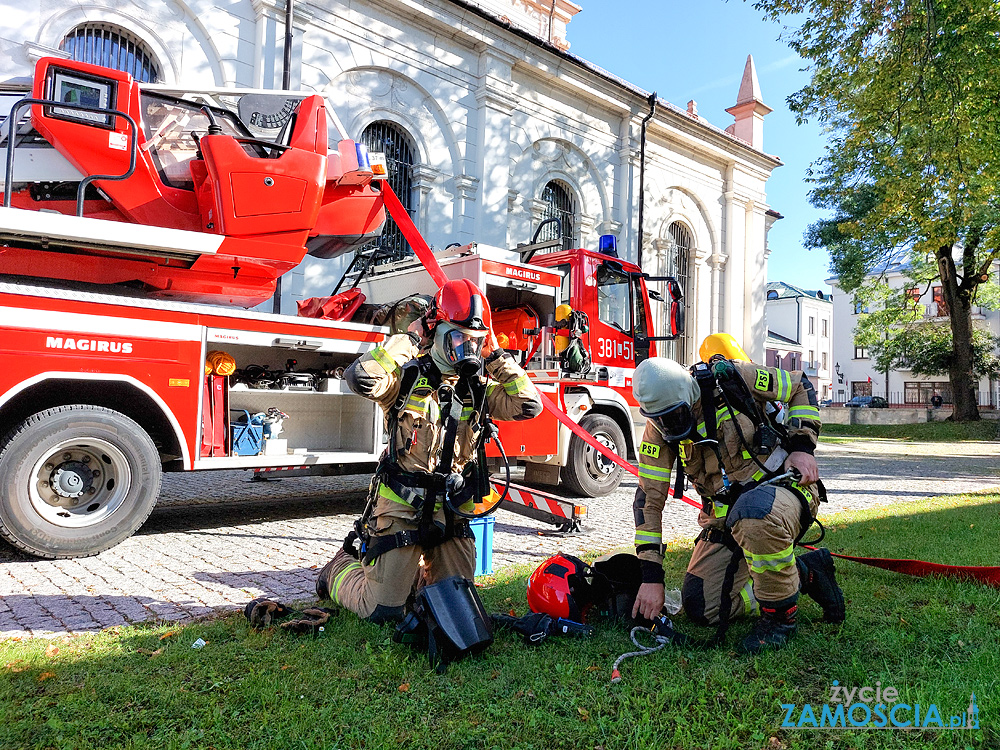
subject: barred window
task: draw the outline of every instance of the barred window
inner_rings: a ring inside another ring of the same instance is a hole
[[[559,224],[552,223],[543,228],[538,241],[561,239],[563,251],[571,249],[576,245],[575,226],[575,203],[571,189],[560,181],[549,181],[543,189],[541,199],[546,205],[542,217],[542,221],[553,218],[558,219]]]
[[[413,196],[413,172],[416,149],[409,135],[395,124],[387,121],[377,121],[367,126],[361,136],[361,141],[371,152],[384,153],[387,163],[388,183],[411,218],[414,216],[416,208]],[[381,248],[379,263],[386,263],[400,260],[413,253],[394,220],[387,215],[384,229],[380,237],[364,248],[376,247]],[[372,186],[378,189],[375,182]]]
[[[658,351],[661,356],[665,356],[683,363],[687,355],[689,339],[689,332],[695,320],[693,309],[694,290],[688,287],[691,279],[690,266],[690,255],[694,245],[691,233],[684,225],[674,221],[668,228],[670,243],[662,275],[673,276],[680,284],[684,294],[685,316],[686,324],[685,333],[672,342],[665,342]],[[661,318],[661,330],[666,333],[669,328],[666,318],[669,309],[669,305],[660,305],[663,311]],[[724,293],[724,289],[720,289],[720,293]]]
[[[136,80],[142,82],[156,82],[161,80],[161,72],[153,54],[145,43],[130,33],[110,24],[96,23],[88,23],[75,28],[60,42],[60,49],[70,55],[72,60],[98,65],[128,73]]]

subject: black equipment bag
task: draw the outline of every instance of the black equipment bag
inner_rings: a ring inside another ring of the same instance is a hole
[[[602,558],[594,562],[592,566],[596,573],[595,587],[602,589],[603,598],[595,606],[605,615],[615,619],[632,620],[632,611],[642,580],[641,566],[639,560],[633,553],[619,553],[607,558]]]

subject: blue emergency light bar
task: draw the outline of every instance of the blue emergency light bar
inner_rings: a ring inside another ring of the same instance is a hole
[[[599,253],[615,258],[619,258],[617,251],[617,236],[610,234],[606,234],[599,237],[598,250]]]
[[[359,169],[363,171],[371,171],[371,167],[369,159],[368,149],[363,143],[356,143],[355,146]]]

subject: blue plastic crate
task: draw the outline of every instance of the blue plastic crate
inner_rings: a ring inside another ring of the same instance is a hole
[[[493,574],[493,542],[495,517],[488,517],[470,520],[470,527],[476,538],[476,565],[475,576],[488,575]]]

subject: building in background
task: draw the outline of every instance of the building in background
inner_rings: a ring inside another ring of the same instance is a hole
[[[290,88],[323,94],[351,137],[388,156],[392,184],[428,241],[437,248],[472,242],[508,248],[529,240],[544,219],[559,218],[563,244],[595,248],[599,234],[617,235],[621,254],[654,276],[676,275],[687,290],[687,336],[660,349],[684,363],[694,361],[701,338],[720,329],[738,336],[754,359],[763,358],[767,231],[779,215],[766,204],[766,181],[781,161],[764,151],[763,119],[772,110],[764,104],[752,59],[748,58],[737,97],[720,128],[699,114],[693,100],[685,109],[659,99],[653,110],[650,94],[568,51],[570,21],[582,9],[568,0],[332,0],[322,3],[293,1]],[[281,88],[286,0],[151,0],[147,2],[26,0],[0,18],[0,84],[26,80],[39,56],[60,55],[129,69],[137,78],[188,88],[228,87]],[[330,293],[344,261],[310,259],[283,279],[281,309],[291,313],[296,299]],[[382,240],[388,253],[408,253],[404,238],[390,225]],[[664,330],[664,306],[656,305],[657,329]],[[645,172],[640,191],[644,133]],[[644,218],[640,246],[640,203]]]
[[[859,315],[870,311],[864,301],[855,301],[854,295],[842,292],[837,285],[837,279],[827,279],[828,283],[833,287],[835,376],[836,380],[834,402],[846,401],[855,396],[875,395],[884,397],[893,405],[927,406],[935,393],[941,396],[945,404],[952,404],[952,391],[947,375],[929,378],[914,375],[908,370],[877,371],[867,349],[855,345],[854,334]],[[940,284],[916,285],[906,275],[909,265],[904,262],[889,264],[883,275],[886,283],[893,289],[906,289],[927,322],[945,322],[949,319]],[[977,384],[977,396],[980,406],[996,407],[1000,399],[1000,383],[984,378]],[[973,307],[973,325],[987,327],[994,336],[1000,335],[1000,312]],[[993,270],[994,277],[1000,282],[1000,263],[996,263]]]
[[[833,340],[834,320],[833,303],[829,296],[820,291],[805,290],[781,281],[767,283],[765,317],[767,325],[766,365],[792,370],[803,370],[812,381],[820,400],[835,399],[833,383]]]

